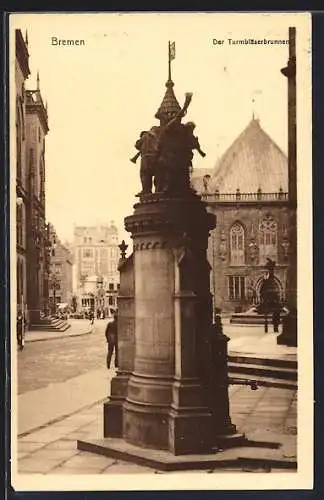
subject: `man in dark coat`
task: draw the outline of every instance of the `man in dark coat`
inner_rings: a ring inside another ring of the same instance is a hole
[[[108,322],[105,332],[108,347],[107,358],[107,369],[110,369],[111,361],[113,353],[115,352],[115,368],[119,367],[118,366],[118,340],[117,317],[117,311],[116,311],[112,322]]]
[[[278,306],[273,312],[272,317],[272,321],[275,334],[279,332],[280,316],[280,309]]]
[[[18,345],[20,350],[23,350],[24,346],[24,336],[25,322],[23,313],[20,311],[18,311],[17,318],[17,339]]]

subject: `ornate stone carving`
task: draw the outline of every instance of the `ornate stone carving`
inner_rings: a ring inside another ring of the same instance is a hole
[[[287,260],[289,255],[289,242],[288,233],[286,227],[285,228],[283,235],[283,240],[281,244],[281,245],[283,249],[283,256],[284,260]]]
[[[135,243],[134,246],[134,251],[138,251],[147,250],[151,249],[151,250],[164,248],[168,246],[168,241],[155,241],[149,240],[151,241],[146,241],[139,243]]]
[[[221,232],[219,248],[219,256],[221,260],[225,261],[227,256],[227,246],[226,237],[224,229]]]
[[[253,223],[251,227],[250,242],[248,246],[250,259],[251,259],[252,263],[255,263],[257,259],[258,255],[258,248],[255,237]]]
[[[251,239],[251,242],[249,244],[249,248],[250,258],[253,263],[256,260],[258,252],[258,248],[256,243],[254,239]]]

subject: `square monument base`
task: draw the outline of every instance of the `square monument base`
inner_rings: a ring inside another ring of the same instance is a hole
[[[254,445],[250,448],[248,442],[239,441],[235,447],[221,451],[206,454],[184,455],[174,455],[167,451],[141,448],[126,442],[125,440],[117,438],[102,438],[104,439],[77,440],[77,448],[81,451],[86,451],[152,468],[161,471],[205,470],[216,469],[237,468],[239,471],[245,468],[256,469],[263,469],[269,471],[273,468],[293,471],[297,470],[296,458],[283,458],[280,449],[267,449],[263,446],[257,447]]]
[[[103,407],[104,425],[104,437],[122,437],[123,431],[123,401],[109,401],[111,400],[105,402]]]

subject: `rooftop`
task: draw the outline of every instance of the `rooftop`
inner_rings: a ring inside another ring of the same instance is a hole
[[[217,192],[229,194],[234,193],[238,190],[242,193],[256,193],[261,190],[264,193],[278,193],[282,191],[286,193],[288,190],[288,161],[287,157],[277,145],[261,127],[259,120],[253,118],[248,125],[239,136],[220,158],[215,167],[205,178],[206,174],[198,170],[194,171],[192,178],[192,184],[199,193],[213,193]]]

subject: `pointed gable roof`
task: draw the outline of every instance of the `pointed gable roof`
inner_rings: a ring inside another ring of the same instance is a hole
[[[288,192],[288,161],[287,157],[283,152],[260,126],[259,120],[253,118],[245,129],[221,157],[217,163],[210,181],[210,191],[212,192],[218,189],[220,193],[234,193],[238,189],[243,193],[256,192],[260,187],[264,193],[277,193],[281,187],[284,192]]]

